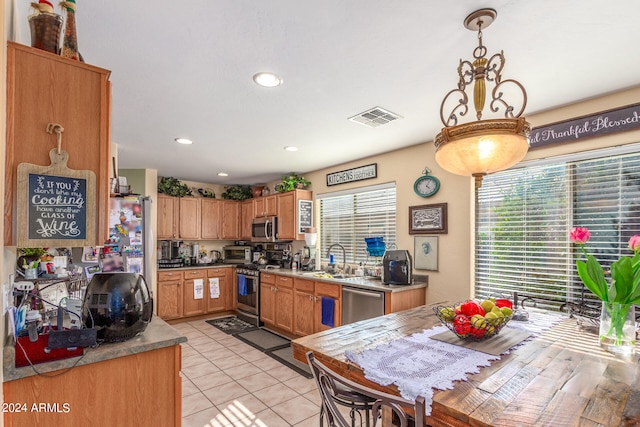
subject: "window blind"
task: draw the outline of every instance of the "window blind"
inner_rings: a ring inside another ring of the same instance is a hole
[[[342,260],[342,251],[335,246],[331,251],[335,257],[335,262],[339,264],[343,261],[347,263],[371,262],[366,251],[365,237],[383,236],[387,247],[396,244],[396,191],[395,186],[380,186],[380,187],[360,189],[356,192],[341,193],[335,195],[327,194],[319,198],[320,206],[320,233],[321,259],[324,263],[329,261],[328,248],[333,244],[338,243],[344,246],[346,254],[346,260]]]
[[[594,303],[598,301],[582,284],[576,271],[575,260],[584,258],[579,247],[569,242],[569,231],[573,226],[588,227],[593,236],[585,248],[598,259],[607,271],[611,263],[622,255],[630,255],[627,245],[630,236],[640,233],[640,148],[635,153],[611,156],[594,154],[592,159],[572,161],[568,160],[506,171],[487,176],[478,192],[476,203],[476,240],[475,251],[476,295],[484,297],[499,293],[516,291],[529,296],[555,300],[539,303],[540,307],[556,309],[566,301],[576,302],[583,298]]]

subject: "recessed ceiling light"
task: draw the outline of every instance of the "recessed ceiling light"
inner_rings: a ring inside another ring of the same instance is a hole
[[[298,148],[294,146],[286,146],[285,145],[284,150],[293,152],[298,151]]]
[[[275,87],[281,85],[283,81],[279,76],[273,73],[267,72],[261,72],[254,75],[253,78],[254,82],[259,85],[265,87]]]
[[[178,143],[186,145],[189,145],[193,143],[193,141],[189,139],[185,138],[175,138],[175,141]]]
[[[229,176],[228,175],[228,173],[222,172],[220,172],[216,175],[223,177]]]

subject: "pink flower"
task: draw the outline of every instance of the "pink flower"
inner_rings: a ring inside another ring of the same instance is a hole
[[[636,252],[640,251],[640,235],[635,235],[631,237],[629,241],[629,248],[635,252]]]
[[[584,244],[588,242],[590,238],[591,234],[587,228],[579,227],[574,227],[570,232],[570,238],[571,242],[579,244]],[[633,236],[638,238],[638,246],[640,250],[640,236]]]

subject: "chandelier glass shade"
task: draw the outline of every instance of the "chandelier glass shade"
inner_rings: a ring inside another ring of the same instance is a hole
[[[473,62],[461,60],[458,69],[458,87],[447,94],[441,105],[440,114],[444,127],[435,139],[436,161],[444,170],[454,174],[475,177],[478,187],[484,175],[506,169],[514,165],[524,158],[529,148],[530,125],[521,115],[526,105],[527,97],[524,87],[515,80],[502,80],[501,72],[505,61],[502,51],[486,59],[487,48],[482,44],[482,28],[486,28],[498,16],[494,9],[481,9],[468,16],[465,20],[465,27],[478,32],[479,45],[474,51],[474,58]],[[473,99],[476,121],[458,124],[459,119],[469,113],[469,99]],[[489,110],[494,113],[504,110],[504,118],[488,119],[482,120],[484,107],[488,100]],[[517,110],[507,98],[506,94],[516,97],[519,106]],[[493,90],[487,94],[487,84],[494,84]],[[471,97],[466,91],[473,87]]]

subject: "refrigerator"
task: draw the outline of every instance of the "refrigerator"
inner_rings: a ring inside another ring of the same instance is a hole
[[[109,238],[100,252],[100,267],[103,272],[116,271],[121,271],[137,273],[143,275],[150,274],[152,270],[151,265],[151,256],[154,246],[150,223],[151,212],[150,207],[151,199],[147,196],[115,196],[110,198],[109,225]]]

